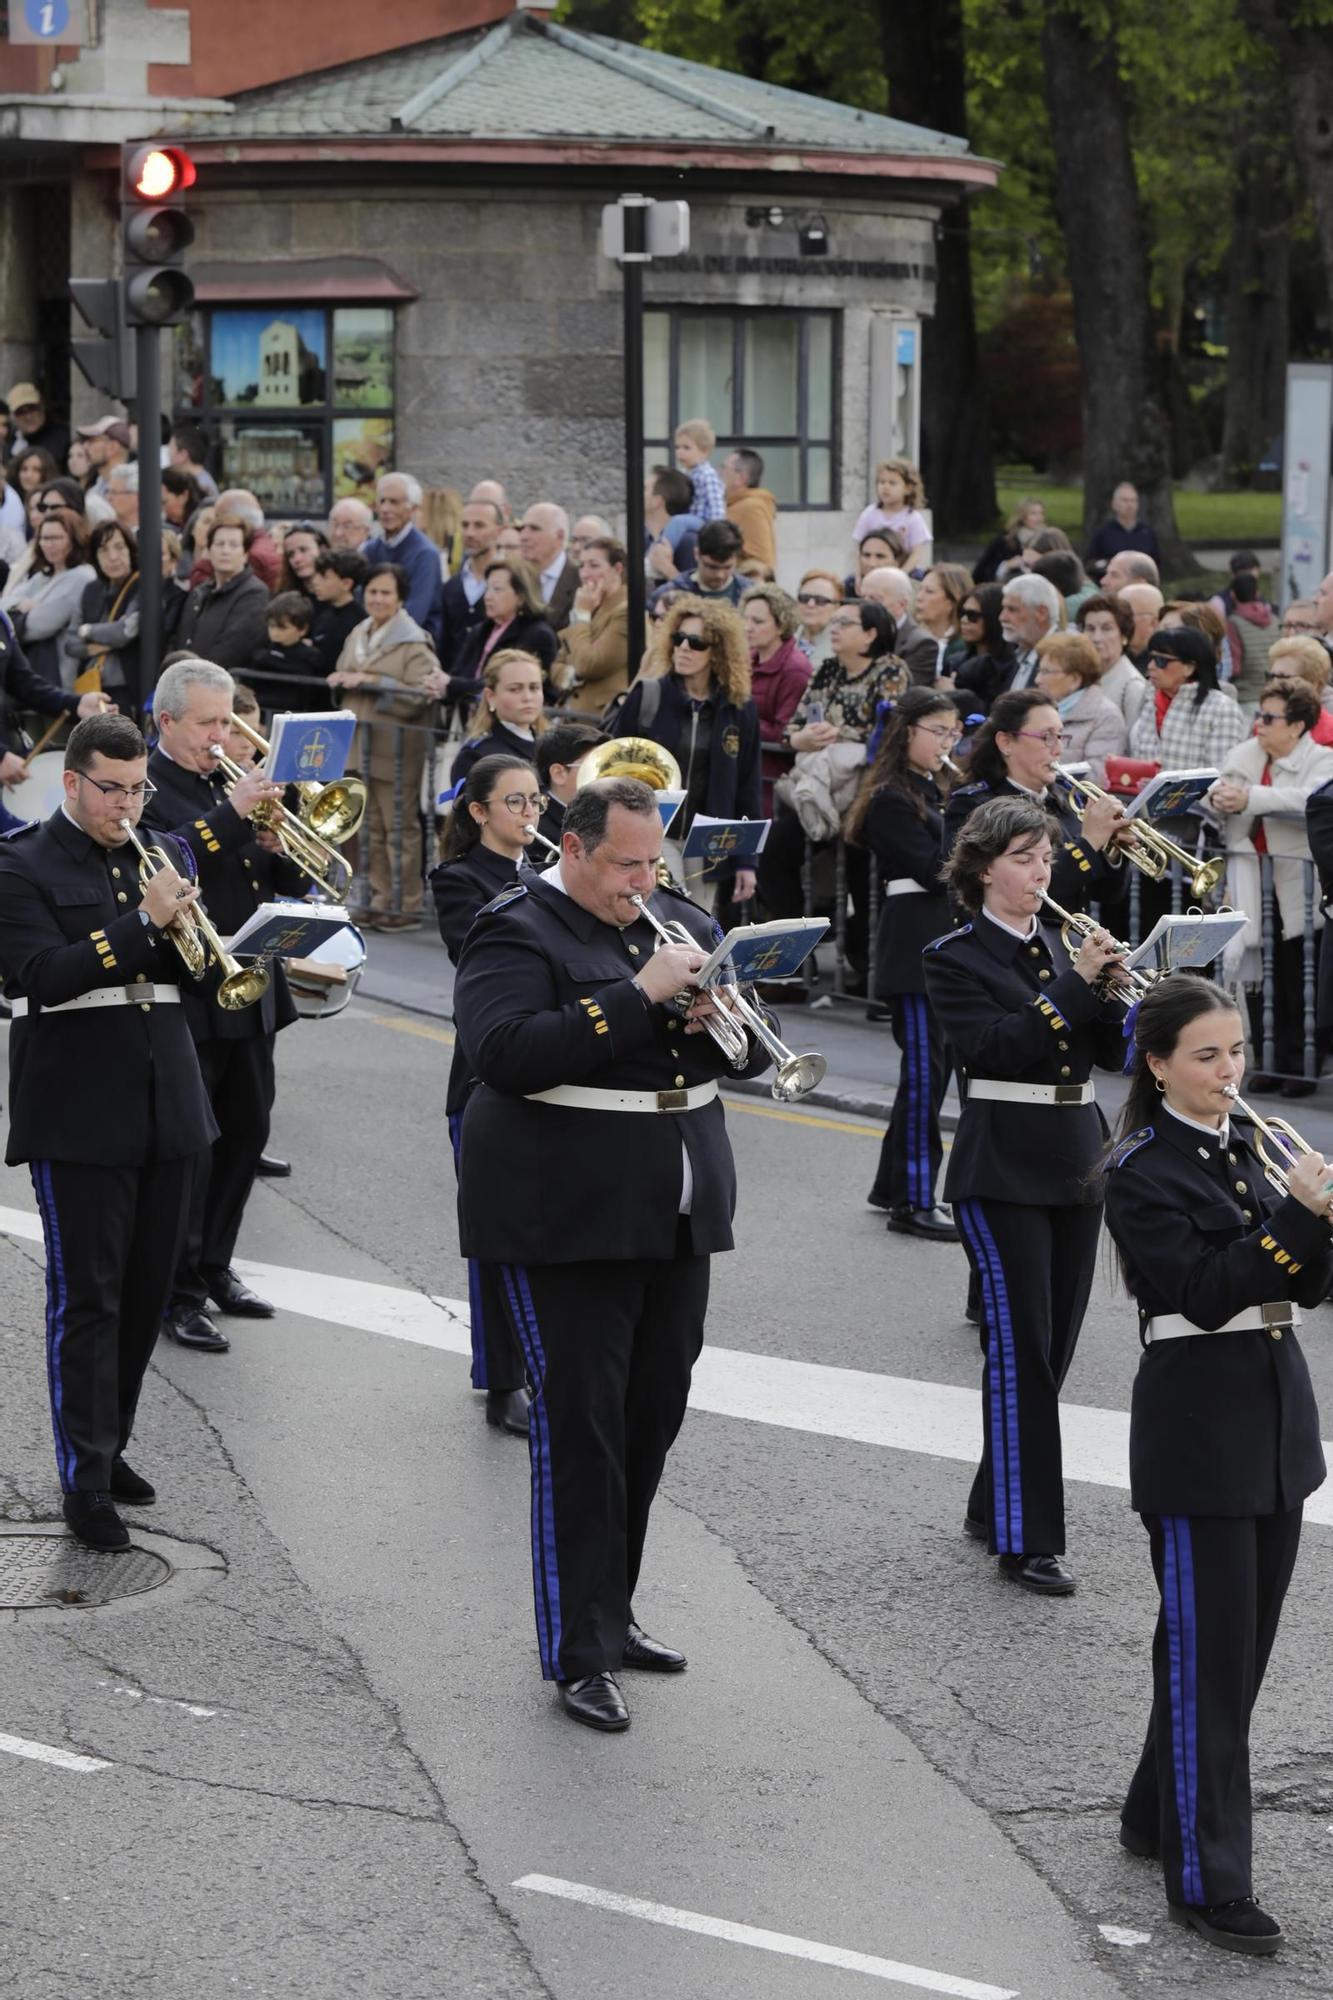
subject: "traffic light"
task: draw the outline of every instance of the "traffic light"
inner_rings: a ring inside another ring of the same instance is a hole
[[[194,239],[194,229],[180,199],[197,178],[194,163],[182,148],[169,145],[140,145],[123,149],[121,205],[123,267],[122,296],[124,319],[129,326],[166,326],[182,322],[194,303],[194,285],[183,267],[185,253]]]
[[[122,314],[121,283],[116,279],[73,279],[69,280],[68,287],[72,301],[86,323],[97,330],[98,338],[73,338],[70,344],[72,358],[92,387],[115,401],[126,403],[136,400],[135,346]]]

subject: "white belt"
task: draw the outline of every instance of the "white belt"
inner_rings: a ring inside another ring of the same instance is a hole
[[[601,1111],[647,1113],[676,1112],[696,1109],[712,1101],[719,1094],[716,1079],[694,1086],[654,1092],[597,1088],[574,1085],[557,1086],[541,1092],[527,1094],[528,1101],[551,1103],[566,1107]]]
[[[1095,1092],[1092,1080],[1079,1084],[1043,1084],[969,1078],[967,1082],[967,1101],[988,1099],[1015,1103],[1064,1106],[1089,1104],[1095,1101]]]
[[[13,1018],[23,1018],[33,1011],[38,1015],[137,1004],[179,1004],[180,994],[177,986],[168,984],[145,984],[105,987],[91,990],[68,1001],[51,1005],[38,1004],[34,1010],[28,998],[15,998],[12,1003]]]
[[[1262,1332],[1297,1327],[1302,1322],[1299,1306],[1287,1301],[1265,1303],[1247,1308],[1217,1328],[1209,1329],[1195,1325],[1182,1315],[1167,1315],[1150,1319],[1144,1330],[1145,1343],[1187,1337],[1250,1331]]]
[[[930,893],[926,887],[913,878],[896,878],[887,882],[884,891],[886,897],[914,894],[923,894]]]

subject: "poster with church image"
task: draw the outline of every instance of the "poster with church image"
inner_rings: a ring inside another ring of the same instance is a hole
[[[293,408],[327,401],[327,316],[321,308],[276,308],[216,310],[212,316],[210,367],[211,401],[225,405],[269,409]]]

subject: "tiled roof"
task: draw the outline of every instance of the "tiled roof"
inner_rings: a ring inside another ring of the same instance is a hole
[[[844,105],[514,13],[490,29],[449,36],[237,95],[232,115],[190,120],[194,132],[240,139],[405,136],[513,141],[648,142],[763,150],[778,146],[843,153],[911,155],[955,160],[968,155],[967,141]]]

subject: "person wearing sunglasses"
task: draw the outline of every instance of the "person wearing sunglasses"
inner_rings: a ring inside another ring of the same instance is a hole
[[[455,967],[477,914],[518,879],[532,875],[527,861],[545,800],[535,768],[506,754],[492,754],[474,763],[455,794],[441,860],[429,876],[442,939]],[[496,1265],[468,1259],[472,1354],[471,1387],[486,1394],[486,1422],[513,1435],[528,1436],[528,1400],[521,1347],[504,1313]],[[456,1040],[446,1096],[446,1117],[457,1171],[461,1158],[463,1119],[473,1082],[472,1066],[460,1040]]]
[[[958,628],[964,648],[953,670],[960,711],[985,714],[1012,677],[1017,661],[1016,649],[1005,635],[1000,618],[1004,590],[999,582],[986,582],[975,585],[964,594],[958,613]]]
[[[1169,630],[1158,627],[1150,637],[1146,664],[1152,695],[1144,704],[1130,731],[1129,755],[1157,761],[1165,771],[1213,767],[1223,769],[1228,754],[1245,734],[1245,722],[1237,702],[1219,686],[1215,649],[1203,633],[1185,627]]]
[[[846,840],[870,850],[878,863],[880,903],[875,940],[873,996],[890,1009],[900,1060],[898,1083],[869,1203],[888,1212],[888,1229],[937,1241],[958,1241],[952,1217],[936,1203],[935,1190],[943,1156],[938,1113],[949,1075],[945,1047],[926,996],[922,951],[950,928],[949,904],[940,874],[943,855],[943,797],[937,780],[962,727],[948,691],[912,687],[896,701],[846,828]]]
[[[797,642],[814,667],[832,655],[826,630],[832,617],[843,600],[843,585],[831,571],[809,570],[800,579],[797,592],[798,617]]]

